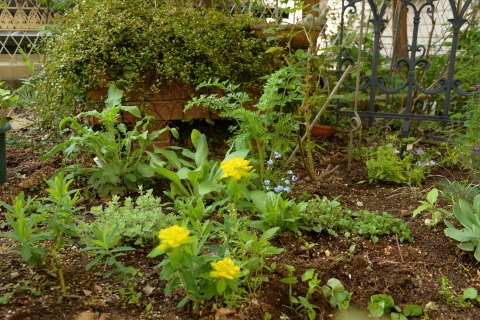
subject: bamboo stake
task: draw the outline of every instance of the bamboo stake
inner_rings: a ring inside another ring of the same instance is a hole
[[[323,113],[330,103],[333,98],[334,95],[336,94],[340,87],[342,85],[346,78],[350,73],[352,69],[352,65],[349,65],[332,91],[320,110],[319,111],[308,129],[310,131],[313,127],[318,121]],[[288,164],[293,158],[299,150],[299,146],[297,146],[287,160],[284,165]],[[307,136],[306,132],[302,137],[301,142],[304,142]]]

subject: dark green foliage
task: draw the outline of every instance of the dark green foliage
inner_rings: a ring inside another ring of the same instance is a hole
[[[305,229],[320,232],[325,230],[332,235],[337,237],[339,233],[348,237],[352,235],[356,235],[365,238],[369,238],[374,242],[378,241],[378,237],[394,234],[398,235],[400,241],[413,241],[411,231],[404,221],[386,212],[380,213],[376,211],[366,211],[368,210],[355,211],[342,207],[338,201],[330,201],[325,198],[322,199],[318,197],[309,202],[305,215],[308,215]]]
[[[241,82],[256,80],[265,73],[266,58],[264,45],[250,35],[247,27],[253,20],[244,16],[233,17],[217,12],[170,5],[163,5],[161,1],[129,0],[84,0],[66,13],[53,29],[54,36],[46,43],[46,59],[43,77],[44,99],[50,101],[46,111],[66,112],[65,108],[71,108],[75,102],[84,97],[88,91],[102,84],[101,76],[107,75],[114,78],[115,84],[126,91],[131,90],[135,82],[144,80],[148,76],[154,76],[157,83],[176,82],[197,84],[213,77]]]

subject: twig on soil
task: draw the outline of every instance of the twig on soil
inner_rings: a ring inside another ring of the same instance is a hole
[[[326,180],[327,177],[329,176],[339,168],[339,165],[336,166],[332,168],[332,165],[330,164],[328,164],[328,166],[320,172],[319,179],[317,180],[321,181]]]
[[[398,250],[400,255],[401,261],[403,264],[404,262],[403,255],[401,250],[398,238],[398,235],[395,235],[395,238]]]

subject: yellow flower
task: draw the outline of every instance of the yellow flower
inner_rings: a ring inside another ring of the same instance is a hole
[[[211,277],[218,278],[222,277],[227,279],[231,279],[238,278],[239,276],[239,272],[240,268],[234,264],[234,262],[228,257],[223,259],[216,262],[212,262],[211,265],[215,271],[211,271],[210,274]]]
[[[248,172],[253,166],[249,166],[250,162],[240,157],[230,159],[221,162],[221,166],[223,171],[221,178],[226,178],[231,177],[237,181],[243,177],[248,177],[252,175],[252,173]]]
[[[170,248],[175,248],[185,244],[191,243],[192,239],[189,235],[190,231],[183,227],[174,225],[164,229],[159,230],[158,238],[162,241],[158,248],[163,251],[164,251]]]

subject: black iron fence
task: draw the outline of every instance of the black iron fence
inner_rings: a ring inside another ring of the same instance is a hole
[[[440,26],[449,32],[447,60],[443,72],[434,82],[427,86],[421,82],[431,66],[432,49],[427,46],[432,44],[431,37],[429,43],[421,43],[425,38],[418,37],[420,30],[426,22],[435,23],[435,15],[437,11],[438,0],[398,0],[397,19],[393,18],[395,11],[384,3],[378,6],[375,0],[366,0],[366,11],[370,13],[366,41],[370,45],[366,60],[361,61],[369,67],[362,76],[360,90],[369,96],[365,98],[364,109],[357,111],[360,117],[368,118],[368,123],[372,126],[374,118],[393,119],[403,119],[402,133],[405,138],[408,134],[411,121],[417,120],[440,121],[444,127],[451,119],[449,113],[453,95],[467,97],[475,94],[473,87],[471,91],[461,89],[462,80],[455,77],[455,66],[461,30],[467,23],[467,15],[473,7],[472,0],[461,1],[447,0],[446,9],[440,14],[448,16],[448,25]],[[398,19],[398,15],[406,15],[406,19],[410,21],[407,41],[399,48],[394,48],[398,43],[398,38],[390,43],[393,54],[387,62],[381,52],[385,49],[381,39],[388,24],[392,24],[392,20],[396,21],[393,31],[407,27]],[[347,22],[350,15],[355,15],[360,12],[361,0],[343,0],[341,27],[339,37],[341,46],[347,44],[348,34]],[[400,112],[390,112],[378,104],[381,95],[383,101],[396,95],[402,97],[403,105]],[[340,51],[339,64],[339,74],[350,64],[354,66],[357,62],[353,49],[344,49]],[[415,103],[419,101],[418,97],[425,97],[431,101],[435,100],[434,108],[426,112],[418,112],[420,108],[415,108]],[[338,103],[337,112],[338,116],[354,116],[354,110],[347,110]],[[356,90],[356,86],[346,83],[343,89],[352,92]],[[471,58],[472,63],[480,63],[480,56]],[[480,81],[480,73],[477,80]]]

